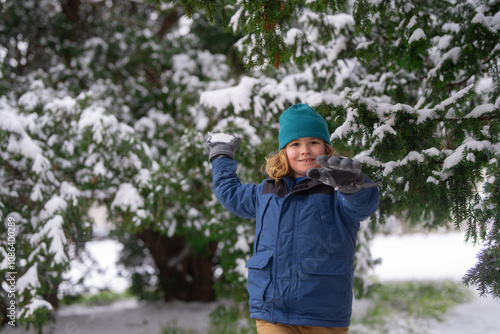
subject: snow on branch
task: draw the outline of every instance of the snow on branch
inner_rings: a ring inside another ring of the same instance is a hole
[[[347,136],[349,132],[357,131],[357,125],[355,121],[355,119],[359,116],[357,110],[354,108],[347,108],[347,113],[346,118],[343,124],[335,129],[335,130],[331,135],[331,139],[338,138],[343,138]]]
[[[24,127],[21,119],[18,114],[17,110],[10,105],[5,96],[1,96],[0,99],[0,117],[2,121],[0,124],[0,128],[6,131],[20,135],[24,135],[25,133]]]
[[[28,257],[29,262],[35,261],[43,260],[47,254],[51,252],[54,256],[54,263],[59,264],[67,263],[68,259],[65,253],[64,248],[66,241],[62,227],[63,221],[56,218],[56,219],[50,221],[38,232],[31,237],[29,241],[33,249]],[[49,250],[47,250],[47,244],[42,241],[44,236],[51,237],[53,238]],[[37,260],[36,257],[40,258]]]
[[[99,144],[103,144],[111,146],[114,144],[112,135],[116,133],[119,134],[120,139],[124,139],[125,136],[133,133],[133,128],[123,123],[119,122],[115,115],[107,114],[105,108],[98,106],[91,106],[83,110],[78,125],[79,132],[83,132],[87,129],[90,129],[92,133],[92,137],[95,142]]]
[[[64,232],[63,227],[64,221],[62,215],[57,215],[47,221],[42,231],[47,233],[47,237],[51,238],[49,253],[54,254],[54,263],[59,264],[63,264],[69,261],[69,260],[65,252],[65,248],[67,241]]]
[[[446,61],[451,60],[456,65],[462,53],[462,49],[459,47],[455,47],[450,50],[436,58],[438,59],[436,64],[434,68],[433,68],[428,72],[428,76],[429,78],[433,78],[438,77],[438,72]]]
[[[261,144],[261,140],[257,133],[257,129],[250,124],[249,120],[244,118],[232,116],[224,119],[219,122],[213,129],[214,132],[225,132],[231,123],[232,124],[242,131],[240,132],[246,134],[249,138],[251,146],[255,146]],[[239,134],[234,134],[237,135]]]
[[[61,195],[65,201],[72,201],[72,205],[76,207],[79,198],[82,194],[81,190],[71,183],[67,182],[68,181],[64,181],[61,183],[60,190]]]
[[[20,310],[19,315],[21,317],[28,318],[32,316],[36,311],[37,310],[46,307],[49,311],[53,310],[53,309],[52,305],[48,302],[44,300],[39,296],[35,296],[28,305],[25,306]]]
[[[35,263],[17,280],[16,285],[16,287],[19,294],[20,295],[22,295],[25,290],[28,289],[36,289],[40,287],[41,286],[38,277],[38,265],[39,264]]]
[[[490,150],[496,146],[490,142],[485,140],[483,141],[479,141],[469,137],[469,138],[465,139],[463,143],[456,149],[444,160],[443,165],[443,170],[450,169],[457,165],[464,159],[464,154],[469,150],[474,150],[479,151],[486,150]],[[473,159],[468,155],[466,155],[465,158],[468,159]]]
[[[410,44],[414,42],[422,39],[426,39],[427,38],[424,32],[421,28],[417,28],[412,34],[409,39],[408,42]]]
[[[435,108],[427,108],[421,109],[417,111],[418,115],[417,124],[422,123],[429,119],[435,119],[439,117],[437,111],[443,111],[447,108],[457,103],[473,90],[474,86],[473,84],[468,86],[453,94],[448,98],[434,107]],[[454,113],[451,113],[446,116],[450,119],[454,119],[455,117]]]
[[[140,208],[144,207],[144,198],[140,194],[138,190],[132,184],[128,183],[124,183],[120,185],[120,186],[111,205],[111,209],[118,208],[124,211],[128,210],[132,212],[136,212]]]
[[[226,88],[213,91],[206,91],[201,94],[200,99],[200,103],[205,106],[214,108],[219,112],[233,105],[235,115],[237,115],[242,111],[251,109],[252,95],[252,88],[259,83],[259,79],[243,76],[239,84],[233,87]]]
[[[381,165],[383,168],[383,176],[389,175],[394,169],[399,168],[406,165],[411,162],[417,162],[421,163],[425,160],[425,156],[428,155],[432,156],[435,152],[432,150],[424,150],[422,153],[414,151],[409,152],[407,156],[400,160],[381,163]]]
[[[473,109],[470,113],[465,116],[465,118],[477,118],[483,116],[484,114],[496,111],[498,112],[499,108],[499,107],[494,105],[494,104],[487,103],[479,106]]]
[[[57,195],[53,195],[50,200],[47,201],[39,215],[40,220],[44,221],[52,217],[57,213],[55,212],[61,212],[66,210],[67,208],[67,202],[61,197]]]
[[[69,114],[75,114],[78,110],[77,106],[77,102],[73,97],[67,96],[62,97],[64,98],[55,98],[51,101],[48,102],[44,107],[44,111],[49,111],[60,110],[64,112],[62,113]]]

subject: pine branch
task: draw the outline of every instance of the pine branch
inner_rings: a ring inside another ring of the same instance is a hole
[[[13,178],[16,179],[22,179],[24,178],[22,173],[17,169],[13,166],[12,165],[9,161],[5,160],[4,163],[4,164],[7,168],[9,170],[14,174]]]
[[[481,250],[477,257],[477,263],[473,268],[469,269],[463,278],[463,283],[467,286],[476,286],[478,291],[481,296],[485,296],[490,295],[495,298],[500,298],[500,246],[497,241],[500,240],[500,236],[497,229],[496,233],[491,231],[487,245],[483,250]]]

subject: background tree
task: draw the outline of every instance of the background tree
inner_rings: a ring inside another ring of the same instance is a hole
[[[92,223],[87,210],[94,201],[108,206],[109,218],[121,233],[119,237],[137,243],[138,238],[148,249],[157,267],[159,285],[164,299],[211,300],[215,298],[214,271],[223,272],[221,265],[232,268],[248,249],[245,227],[238,228],[240,236],[225,230],[232,218],[217,205],[210,188],[209,170],[203,138],[207,128],[224,115],[206,113],[199,105],[199,92],[234,84],[233,71],[240,73],[241,67],[234,56],[209,52],[219,52],[209,40],[218,34],[229,35],[215,28],[211,36],[201,27],[202,21],[194,28],[204,39],[204,43],[192,32],[190,25],[180,24],[181,10],[174,6],[160,6],[134,1],[5,1],[1,3],[2,23],[0,36],[2,76],[0,87],[0,116],[1,166],[0,170],[1,218],[5,223],[0,228],[0,275],[5,279],[8,271],[7,217],[16,217],[18,235],[16,239],[17,307],[19,323],[41,329],[58,303],[58,287],[69,264],[69,249],[82,250],[85,242],[92,238]],[[4,306],[10,301],[2,284],[0,300]],[[231,258],[217,259],[234,248],[239,254]],[[235,129],[248,124],[238,124],[239,117],[226,125]],[[245,128],[247,139],[252,135],[252,128]]]

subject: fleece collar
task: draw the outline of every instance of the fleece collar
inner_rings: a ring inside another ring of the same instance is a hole
[[[294,179],[288,178],[281,179],[277,186],[273,178],[268,177],[265,181],[263,188],[262,194],[275,194],[284,199],[288,194],[292,194],[296,193],[305,196],[316,193],[329,194],[333,194],[334,190],[333,187],[327,185],[315,179],[311,179],[307,178],[300,182],[296,184]]]

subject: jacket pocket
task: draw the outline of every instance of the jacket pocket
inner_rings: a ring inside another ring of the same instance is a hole
[[[259,308],[263,307],[264,303],[270,301],[272,296],[272,292],[270,286],[272,279],[271,270],[272,272],[272,265],[273,251],[265,251],[263,252],[255,253],[247,262],[246,266],[249,270],[248,272],[247,287],[249,294],[249,306]]]
[[[320,258],[305,257],[300,259],[299,264],[299,313],[312,318],[325,318],[342,320],[350,317],[352,305],[352,272],[353,264],[351,258],[334,257]]]

